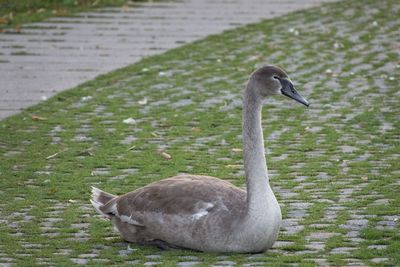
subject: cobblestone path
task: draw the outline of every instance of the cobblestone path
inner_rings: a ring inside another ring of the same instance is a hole
[[[63,92],[48,101],[0,122],[0,266],[67,266],[71,265],[164,266],[400,266],[400,194],[400,139],[400,96],[398,82],[400,78],[400,2],[395,0],[375,1],[362,0],[334,3],[231,30],[141,61],[133,65],[85,83],[74,89]],[[284,222],[277,242],[271,250],[261,254],[212,254],[181,250],[166,251],[125,243],[112,229],[111,224],[98,216],[89,203],[89,188],[93,185],[115,194],[121,194],[157,180],[180,173],[194,173],[223,177],[239,186],[244,186],[241,147],[241,91],[250,72],[264,63],[279,64],[287,70],[298,89],[312,104],[308,109],[283,97],[269,100],[264,109],[263,120],[267,158],[272,185],[283,211]]]
[[[121,8],[104,8],[93,12],[83,13],[67,18],[53,18],[43,22],[24,25],[21,31],[17,32],[11,30],[0,35],[0,119],[19,112],[23,108],[30,106],[50,97],[56,93],[73,87],[96,76],[131,64],[146,56],[157,54],[189,42],[245,24],[255,22],[319,4],[329,0],[300,0],[296,1],[248,0],[209,1],[185,0],[183,1],[164,1],[127,5]]]

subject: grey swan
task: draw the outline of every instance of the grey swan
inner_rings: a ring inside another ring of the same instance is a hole
[[[198,251],[211,252],[222,252],[253,253],[262,252],[272,247],[277,238],[282,220],[281,210],[276,198],[270,186],[266,163],[262,128],[261,123],[261,111],[264,100],[271,96],[278,95],[285,95],[307,106],[308,102],[297,92],[287,74],[281,69],[275,66],[268,65],[258,69],[251,74],[243,95],[243,139],[244,165],[247,191],[239,188],[228,182],[215,177],[183,174],[152,183],[148,185],[123,195],[117,196],[107,193],[97,188],[92,187],[91,203],[98,212],[110,219],[112,223],[124,239],[130,242],[147,245],[154,245],[160,248],[186,248]]]

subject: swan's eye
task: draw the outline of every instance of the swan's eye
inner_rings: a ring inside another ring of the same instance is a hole
[[[273,79],[278,80],[279,80],[279,77],[275,75],[274,74]]]

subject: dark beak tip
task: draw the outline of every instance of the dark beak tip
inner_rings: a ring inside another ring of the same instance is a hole
[[[282,87],[281,89],[281,93],[286,96],[306,106],[307,107],[309,107],[309,102],[305,99],[294,89],[293,85],[289,80],[285,79],[281,79],[280,82]]]

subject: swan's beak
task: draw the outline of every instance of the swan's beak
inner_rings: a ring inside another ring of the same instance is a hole
[[[298,102],[308,107],[309,106],[309,102],[298,93],[295,89],[291,81],[290,80],[281,78],[280,80],[282,88],[281,89],[282,94],[297,101]]]

